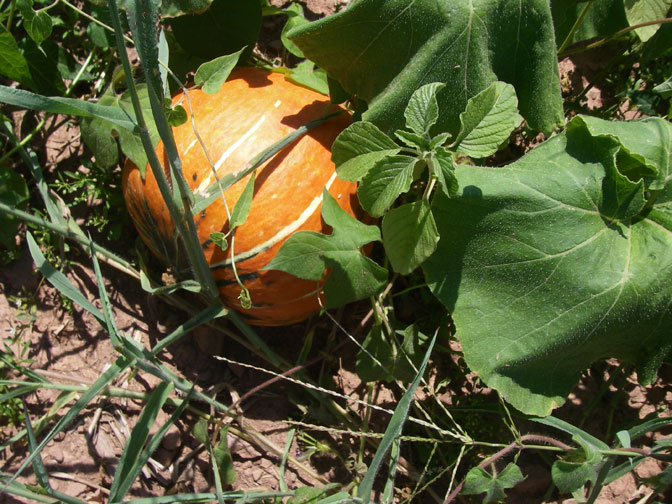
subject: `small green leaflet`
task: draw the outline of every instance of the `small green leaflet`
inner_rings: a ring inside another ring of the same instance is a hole
[[[413,132],[418,135],[429,138],[429,133],[430,129],[437,121],[439,117],[439,108],[436,93],[446,86],[444,83],[435,82],[422,86],[413,93],[405,110],[404,115],[406,122],[406,127]]]
[[[427,259],[436,249],[440,238],[428,200],[423,199],[394,208],[385,214],[382,223],[382,232],[384,248],[394,270],[399,273],[405,275],[409,274]]]
[[[659,84],[652,89],[653,92],[657,93],[664,99],[672,99],[672,77],[670,77],[663,82],[664,83]]]
[[[202,90],[208,94],[214,94],[218,92],[222,85],[228,78],[231,72],[237,63],[246,46],[234,53],[218,57],[199,66],[194,76],[194,82],[197,86],[202,84]]]
[[[314,63],[306,60],[289,70],[285,75],[287,80],[294,83],[316,91],[325,95],[328,95],[329,91],[327,80],[327,76],[324,70],[315,67]]]
[[[327,497],[331,491],[338,487],[336,484],[332,483],[321,487],[300,487],[296,489],[293,496],[288,499],[287,504],[325,504],[328,502],[349,502],[349,494],[342,492]]]
[[[288,18],[281,32],[281,42],[285,49],[298,58],[305,58],[304,54],[301,51],[287,36],[290,30],[308,23],[304,16],[303,7],[298,3],[291,3],[286,9],[282,10],[278,13],[286,14]]]
[[[218,247],[223,251],[226,251],[228,248],[227,234],[220,232],[214,232],[209,235],[209,239]]]
[[[513,487],[524,479],[520,468],[513,463],[509,463],[500,473],[493,476],[480,466],[472,468],[467,474],[464,487],[461,493],[466,495],[485,494],[483,502],[485,503],[502,501],[506,496],[505,490]]]
[[[357,192],[361,205],[371,216],[380,217],[392,205],[399,195],[408,191],[413,180],[414,167],[419,160],[415,157],[400,155],[396,155],[384,158],[375,163],[360,184]]]
[[[29,15],[24,14],[25,29],[31,39],[38,45],[39,45],[51,35],[53,25],[51,17],[46,11],[42,10],[35,12],[31,10]]]
[[[450,148],[473,158],[484,158],[496,152],[501,144],[506,141],[514,129],[520,125],[522,119],[517,110],[517,100],[514,87],[500,81],[496,81],[469,100],[465,111],[460,114],[460,130]]]
[[[232,230],[244,223],[249,213],[253,198],[254,191],[255,173],[252,172],[244,189],[236,203],[231,213],[231,217],[229,225],[230,230]]]
[[[626,17],[631,26],[651,21],[658,20],[665,18],[672,5],[672,0],[625,0],[624,2]],[[635,29],[635,32],[642,42],[646,42],[657,32],[661,25],[657,23]]]
[[[232,484],[235,480],[235,471],[227,441],[227,433],[228,427],[221,429],[218,434],[219,442],[214,446],[208,432],[208,422],[203,418],[199,418],[192,428],[192,433],[197,440],[206,446],[217,468],[219,478],[223,484],[228,485]]]
[[[497,389],[506,400],[525,413],[544,416],[563,403],[585,369],[594,362],[611,356],[635,365],[641,383],[650,382],[672,346],[669,336],[672,323],[672,186],[670,180],[672,124],[660,119],[616,123],[580,116],[570,122],[565,132],[548,140],[511,165],[501,168],[456,166],[457,176],[462,188],[456,199],[437,193],[432,202],[432,210],[441,239],[436,252],[422,265],[430,288],[452,313],[467,363],[487,385]]]
[[[549,417],[532,419],[536,422],[556,428],[570,434],[574,442],[583,449],[570,452],[555,461],[552,466],[551,473],[553,481],[561,492],[573,492],[583,487],[588,481],[595,482],[605,458],[600,452],[610,448],[605,443],[575,426],[555,417]]]
[[[430,164],[433,175],[437,178],[440,187],[444,194],[450,197],[456,195],[459,189],[459,184],[455,174],[455,167],[452,154],[442,147],[437,147],[432,152],[430,158]]]
[[[326,308],[337,307],[373,295],[383,288],[389,272],[361,253],[360,249],[371,241],[380,241],[380,232],[377,227],[363,224],[343,210],[325,188],[323,192],[322,215],[325,222],[334,229],[331,235],[325,235],[309,231],[300,231],[292,235],[282,246],[272,261],[265,269],[281,270],[304,279],[319,281],[328,267],[332,269],[324,285],[324,291],[326,298]]]
[[[232,456],[228,447],[227,433],[228,427],[226,427],[221,430],[219,435],[220,439],[216,446],[212,447],[209,447],[211,451],[211,456],[216,462],[217,471],[222,484],[227,486],[233,484],[236,478],[236,473],[233,463]]]
[[[332,145],[332,160],[337,167],[337,172],[340,179],[351,181],[360,181],[368,172],[373,164],[382,159],[397,154],[400,150],[399,146],[376,126],[372,122],[360,121],[353,124],[340,133]]]
[[[28,187],[22,176],[17,171],[0,165],[0,202],[17,209],[25,209],[30,196]],[[10,249],[16,247],[16,235],[19,225],[19,221],[14,217],[4,213],[0,213],[0,246]]]
[[[172,105],[172,100],[166,96],[164,99],[164,109],[169,126],[175,127],[180,125],[186,122],[188,118],[187,113],[183,106],[178,104],[174,108]]]
[[[553,482],[561,492],[566,493],[573,492],[583,487],[588,481],[595,482],[599,469],[603,462],[603,458],[600,453],[590,449],[585,445],[583,452],[571,452],[561,458],[554,461],[551,468],[551,474]]]

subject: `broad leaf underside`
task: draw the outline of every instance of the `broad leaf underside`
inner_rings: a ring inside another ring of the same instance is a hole
[[[443,82],[447,84],[438,97],[442,114],[435,130],[456,133],[459,128],[459,113],[464,110],[467,100],[498,79],[514,85],[519,100],[521,113],[532,128],[547,132],[562,124],[563,116],[552,20],[548,0],[359,0],[343,12],[300,27],[290,33],[290,38],[299,46],[306,56],[320,66],[348,92],[366,101],[369,109],[362,116],[389,133],[403,126],[403,112],[414,90],[430,82]]]
[[[582,117],[569,124],[568,131],[539,146],[519,161],[505,168],[457,167],[462,194],[452,200],[438,194],[432,208],[441,237],[437,252],[425,263],[424,270],[432,291],[451,310],[468,365],[516,407],[529,414],[546,415],[555,407],[562,404],[583,371],[596,360],[613,356],[636,365],[641,382],[650,381],[672,345],[672,190],[669,183],[672,145],[669,125],[663,121],[635,122],[627,135],[628,125],[620,125],[621,143],[606,122]],[[643,162],[638,172],[654,171],[640,183],[618,179],[618,159],[631,168],[634,158]],[[657,130],[639,150],[629,138],[643,132]],[[656,200],[646,208],[645,196]],[[634,196],[623,199],[626,188]],[[644,191],[663,186],[660,191]]]

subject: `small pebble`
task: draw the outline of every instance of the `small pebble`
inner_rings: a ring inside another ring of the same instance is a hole
[[[49,457],[55,462],[58,464],[62,463],[64,459],[63,451],[59,449],[54,449],[56,450],[51,450],[49,453]]]
[[[251,471],[251,475],[254,481],[257,482],[261,479],[264,474],[264,470],[260,468],[256,468]]]

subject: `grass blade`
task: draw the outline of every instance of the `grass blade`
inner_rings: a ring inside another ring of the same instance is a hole
[[[99,117],[107,120],[123,128],[133,131],[137,126],[134,120],[128,113],[117,107],[105,106],[78,99],[59,97],[46,97],[23,90],[0,85],[0,102],[26,109],[43,111],[58,114],[71,115],[83,117]]]
[[[170,426],[179,418],[187,406],[191,398],[193,391],[193,387],[187,394],[181,404],[176,409],[168,420],[159,429],[152,437],[144,450],[134,465],[125,483],[129,485],[124,492],[124,494],[127,493],[130,486],[137,476],[152,454],[158,447]],[[112,502],[111,498],[108,502]]]
[[[390,420],[383,437],[366,474],[361,483],[358,490],[358,496],[364,504],[369,503],[374,480],[377,473],[382,465],[385,456],[402,432],[403,427],[413,400],[414,392],[422,379],[438,333],[436,331],[429,344],[422,362],[414,379],[400,400]]]
[[[40,443],[36,446],[34,451],[25,459],[16,472],[0,489],[0,493],[6,491],[7,487],[16,479],[35,458],[47,444],[50,441],[60,432],[64,430],[76,417],[107,385],[134,362],[126,357],[119,357],[82,395],[68,411],[56,424]]]
[[[88,311],[103,324],[105,324],[105,318],[101,312],[91,303],[84,296],[80,291],[76,289],[63,273],[57,270],[47,262],[35,240],[30,232],[27,232],[26,238],[32,257],[41,273],[44,275],[48,282],[56,288],[69,299]]]
[[[390,459],[387,478],[381,501],[382,504],[393,504],[394,500],[394,485],[397,469],[397,463],[399,459],[401,444],[399,438],[396,438],[392,445],[390,453]]]
[[[26,486],[11,479],[3,472],[0,476],[0,482],[3,486],[3,492],[25,498],[30,500],[30,502],[37,502],[51,504],[63,503],[70,504],[87,504],[86,502],[57,491],[52,491],[51,497],[40,493],[34,492]]]
[[[140,415],[137,422],[130,435],[116,469],[110,493],[109,502],[115,502],[124,497],[144,464],[140,465],[141,459],[140,455],[147,439],[152,425],[174,387],[170,383],[161,382],[151,395],[149,400]]]
[[[195,226],[191,212],[191,208],[185,208],[184,203],[190,204],[190,200],[187,196],[191,194],[181,172],[178,155],[177,165],[173,165],[174,160],[171,154],[172,133],[163,112],[163,104],[154,93],[152,85],[147,87],[156,124],[171,162],[171,172],[177,177],[178,185],[182,190],[182,182],[187,187],[187,191],[183,193],[184,199],[175,200],[148,132],[133,79],[133,74],[125,46],[119,13],[116,0],[109,0],[108,6],[115,32],[118,53],[122,63],[142,143],[162,198],[165,203],[173,222],[182,238],[189,261],[197,280],[203,287],[205,292],[212,301],[219,298],[219,292],[211,274],[196,233]],[[146,76],[152,79],[152,70],[146,71]]]
[[[39,484],[43,488],[49,493],[53,491],[49,482],[49,475],[42,461],[40,453],[36,453],[33,463],[33,470]],[[27,434],[30,454],[35,453],[37,444],[30,420],[30,416],[25,402],[22,402],[23,406]]]
[[[107,294],[99,263],[96,256],[93,242],[89,236],[89,243],[90,251],[99,292],[101,304],[103,311],[105,325],[110,336],[112,345],[115,349],[119,349],[121,346],[121,337],[118,332],[110,304],[109,298]]]
[[[215,493],[200,493],[198,494],[185,494],[167,495],[158,497],[140,498],[127,501],[124,504],[167,504],[187,502],[211,502],[217,499]],[[237,499],[241,502],[253,502],[265,500],[276,499],[291,496],[294,492],[258,492],[236,491],[229,491],[222,494],[225,499],[230,500]]]
[[[153,347],[151,351],[152,355],[157,355],[159,352],[185,335],[195,328],[210,321],[228,314],[228,310],[223,305],[211,305],[177,328]]]

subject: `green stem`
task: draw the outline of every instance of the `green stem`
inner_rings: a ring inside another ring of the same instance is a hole
[[[563,57],[597,48],[619,37],[637,29],[651,25],[672,23],[672,18],[663,18],[661,19],[652,20],[627,27],[616,32],[600,40],[582,47],[559,54],[559,57]]]
[[[60,0],[54,0],[54,2],[53,2],[49,5],[37,10],[36,12],[47,11],[52,8],[59,4],[62,1]]]
[[[12,148],[0,158],[0,165],[2,165],[4,161],[11,157],[15,153],[26,146],[30,141],[44,126],[46,122],[46,115],[45,118],[42,118],[32,131],[23,138],[20,142],[16,142]]]
[[[89,246],[89,242],[87,238],[67,228],[41,218],[29,213],[9,206],[0,201],[0,212],[15,216],[23,221],[48,229],[57,233],[65,238],[73,240],[87,247]],[[138,271],[134,269],[132,264],[118,256],[112,252],[94,243],[94,247],[97,257],[117,269],[139,280],[140,276]]]
[[[589,0],[583,8],[580,14],[561,45],[557,51],[558,54],[562,53],[571,42],[578,28],[582,22],[589,8],[592,6],[593,0]]]
[[[218,299],[218,291],[202,251],[200,242],[195,238],[195,227],[188,208],[178,209],[177,205],[159,159],[155,151],[143,114],[135,85],[133,81],[131,65],[126,52],[116,0],[110,0],[109,4],[111,16],[114,24],[117,46],[128,86],[141,140],[154,176],[171,218],[183,240],[189,261],[196,278],[212,301]]]
[[[10,10],[8,16],[6,26],[7,31],[10,31],[11,25],[12,24],[16,6],[16,0],[11,0],[10,6]]]
[[[63,3],[79,14],[83,17],[92,22],[98,25],[111,32],[115,32],[114,28],[100,21],[94,17],[79,8],[67,0],[59,0]],[[133,40],[129,37],[125,35],[122,35],[125,40],[130,43],[133,43]]]
[[[24,148],[37,133],[43,128],[46,123],[46,116],[41,119],[34,129],[19,142],[14,142],[14,146],[0,158],[0,166],[7,159],[20,149]],[[80,67],[79,71],[71,82],[64,94],[67,97],[78,82],[86,68],[89,64],[93,56],[93,52],[90,52],[88,57]]]

